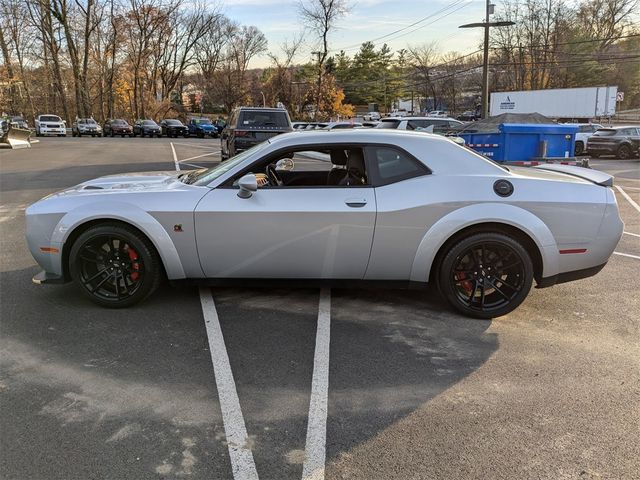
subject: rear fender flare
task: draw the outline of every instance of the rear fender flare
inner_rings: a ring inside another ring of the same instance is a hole
[[[71,234],[78,226],[94,220],[117,220],[131,225],[143,232],[155,246],[160,256],[169,279],[184,279],[186,276],[176,248],[168,233],[157,220],[144,210],[132,204],[120,202],[111,202],[107,204],[101,203],[88,204],[68,212],[58,223],[52,234],[52,241],[59,245],[63,245]],[[127,212],[126,216],[118,212]]]
[[[466,206],[449,213],[431,226],[422,239],[418,247],[412,266],[410,280],[418,282],[427,282],[436,256],[438,252],[448,239],[465,228],[486,223],[501,223],[517,228],[527,234],[534,241],[540,252],[543,265],[543,277],[553,276],[559,273],[558,248],[552,233],[542,220],[530,212],[514,205],[494,203],[484,203]]]

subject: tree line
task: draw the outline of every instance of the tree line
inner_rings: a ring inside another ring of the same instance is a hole
[[[244,25],[226,16],[217,4],[187,0],[0,0],[0,48],[4,65],[0,68],[0,110],[32,117],[40,113],[58,113],[66,119],[91,116],[100,119],[123,117],[130,119],[184,114],[188,110],[207,112],[228,111],[239,105],[283,104],[294,117],[325,118],[356,113],[353,106],[374,103],[388,109],[398,99],[416,98],[416,108],[448,109],[457,112],[474,107],[478,99],[481,86],[481,50],[466,54],[442,50],[442,43],[410,44],[394,52],[387,45],[366,40],[353,55],[331,49],[331,35],[350,8],[348,0],[300,0],[297,14],[306,28],[299,36],[271,49],[265,36],[256,26]],[[638,22],[639,0],[502,0],[492,20],[512,20],[516,26],[492,29],[490,44],[491,91],[610,85],[617,85],[626,93],[625,107],[640,107],[640,29]],[[249,68],[253,59],[266,54],[270,66],[261,69]]]

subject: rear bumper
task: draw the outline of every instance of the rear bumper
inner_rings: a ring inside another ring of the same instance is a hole
[[[574,271],[566,272],[544,278],[537,282],[536,288],[546,288],[554,285],[590,277],[597,274],[603,269],[607,262],[596,266]]]

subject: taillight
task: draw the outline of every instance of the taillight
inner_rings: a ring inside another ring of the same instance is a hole
[[[238,137],[245,137],[249,136],[250,132],[248,131],[236,130],[235,132],[235,136]]]

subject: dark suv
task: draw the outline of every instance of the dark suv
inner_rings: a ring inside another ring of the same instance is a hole
[[[189,131],[188,127],[183,124],[180,120],[174,119],[163,119],[160,124],[162,130],[162,134],[168,137],[175,137],[182,136],[186,138],[189,137]]]
[[[626,159],[631,158],[639,153],[640,145],[640,127],[613,127],[611,128],[603,128],[596,131],[592,136],[588,138],[587,149],[587,154],[595,158],[601,155],[614,155],[620,159]]]
[[[279,134],[293,131],[291,121],[286,110],[277,108],[239,107],[233,111],[226,126],[223,130],[221,136],[221,159],[227,159],[261,142]]]
[[[126,135],[132,138],[133,134],[133,130],[131,126],[125,120],[121,119],[110,119],[104,122],[103,129],[103,135],[106,136],[108,135],[112,137],[115,135],[120,135],[123,137]]]

